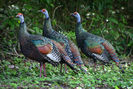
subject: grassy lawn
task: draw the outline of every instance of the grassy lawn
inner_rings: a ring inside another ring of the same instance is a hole
[[[35,88],[37,89],[42,88],[61,89],[75,88],[79,89],[83,88],[84,89],[94,89],[96,88],[101,89],[105,88],[126,89],[132,89],[133,87],[133,63],[129,63],[124,65],[125,67],[125,73],[121,73],[119,69],[115,65],[111,66],[105,66],[105,71],[102,70],[102,66],[97,66],[97,68],[94,72],[93,66],[88,66],[89,74],[85,74],[80,71],[79,72],[78,74],[75,74],[72,70],[68,68],[68,70],[66,74],[63,70],[63,73],[60,73],[60,66],[56,67],[51,66],[53,65],[47,64],[46,67],[47,77],[39,77],[39,65],[37,62],[29,61],[23,62],[25,61],[20,58],[15,57],[13,61],[7,61],[5,60],[1,61],[0,70],[0,88],[4,89],[7,88],[17,88],[21,89],[25,88]]]

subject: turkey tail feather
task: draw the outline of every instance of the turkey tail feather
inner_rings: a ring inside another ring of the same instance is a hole
[[[116,53],[114,49],[111,44],[110,44],[106,42],[104,42],[103,45],[105,48],[109,53],[113,60],[118,64],[119,64],[119,58],[118,58]]]
[[[79,71],[75,68],[74,69],[74,64],[73,63],[69,57],[69,56],[62,55],[63,57],[63,59],[65,62],[71,69],[77,71],[75,72]]]

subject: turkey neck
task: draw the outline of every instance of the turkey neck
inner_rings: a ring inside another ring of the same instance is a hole
[[[85,31],[82,27],[82,26],[81,22],[77,22],[75,33],[76,33],[76,37],[78,37],[82,32],[86,32]]]
[[[44,23],[43,35],[45,36],[45,33],[47,35],[51,33],[52,31],[53,33],[52,25],[51,27],[51,22],[50,18],[45,18]]]
[[[25,38],[29,36],[30,35],[27,31],[26,25],[23,21],[23,23],[20,23],[20,27],[19,36],[19,40],[21,38]]]

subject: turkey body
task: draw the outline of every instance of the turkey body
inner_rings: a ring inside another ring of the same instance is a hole
[[[56,62],[57,64],[60,60],[61,62],[60,54],[56,47],[50,40],[51,39],[47,39],[39,35],[33,35],[29,34],[26,30],[26,25],[25,23],[21,23],[20,26],[19,38],[20,46],[22,53],[27,57],[33,60],[35,60],[39,62],[48,62],[52,64],[52,65],[56,65]],[[50,53],[52,55],[53,55],[57,58],[53,59],[51,58],[46,55]],[[41,46],[43,50],[44,48],[44,52],[41,51]],[[48,47],[47,49],[48,43],[50,47]]]
[[[119,61],[119,59],[116,54],[115,50],[111,44],[106,40],[101,37],[95,35],[87,32],[83,29],[81,22],[79,22],[78,24],[77,22],[76,28],[76,32],[75,30],[76,34],[76,40],[79,48],[81,48],[81,50],[85,55],[94,59],[94,62],[96,62],[96,60],[99,60],[105,63],[109,63],[109,62],[111,59],[115,61],[118,65]]]
[[[45,18],[44,23],[43,36],[47,37],[60,43],[64,48],[68,55],[72,60],[72,61],[78,65],[84,65],[82,60],[78,49],[76,45],[70,40],[65,36],[58,32],[53,29],[51,25],[51,21],[49,17],[47,18]]]
[[[64,48],[67,54],[71,59],[71,61],[77,65],[85,72],[87,72],[87,68],[85,69],[81,68],[84,67],[83,61],[82,60],[78,49],[76,45],[70,40],[65,36],[58,32],[53,29],[51,25],[51,21],[50,18],[45,18],[44,23],[43,36],[51,39],[57,41],[55,42],[59,42],[63,47],[63,50]]]
[[[58,43],[47,38],[39,35],[32,35],[27,32],[26,24],[23,22],[24,23],[20,23],[19,39],[20,45],[21,50],[24,55],[25,56],[33,60],[35,60],[39,62],[40,64],[40,78],[41,76],[41,71],[43,63],[44,65],[44,70],[45,72],[45,62],[47,62],[53,65],[53,66],[57,66],[60,63],[64,63],[68,65],[71,69],[76,70],[74,67],[73,63],[72,63],[70,58],[67,55],[63,49],[62,51],[62,46],[58,44]],[[46,73],[44,72],[44,76],[46,76]]]

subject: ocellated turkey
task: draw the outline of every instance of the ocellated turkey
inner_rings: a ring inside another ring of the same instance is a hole
[[[51,25],[51,21],[47,10],[46,9],[42,9],[41,12],[45,15],[44,26],[43,32],[43,36],[47,37],[58,42],[63,46],[64,46],[64,48],[69,56],[76,65],[77,63],[77,67],[78,65],[81,69],[82,70],[85,72],[87,72],[87,69],[84,65],[82,60],[78,49],[76,45],[70,40],[65,36],[58,32],[53,29]]]
[[[87,32],[82,26],[80,15],[78,12],[73,12],[75,13],[70,14],[75,17],[77,21],[75,32],[76,36],[76,39],[78,46],[85,55],[94,59],[94,63],[97,61],[95,60],[99,60],[105,63],[109,63],[110,60],[116,61],[115,62],[118,67],[119,63],[119,58],[117,56],[116,52],[114,48],[108,41],[101,37]]]
[[[28,33],[27,30],[26,23],[24,22],[24,18],[22,13],[18,13],[16,17],[19,17],[20,21],[19,39],[19,40],[21,51],[24,55],[26,57],[30,59],[38,61],[40,64],[40,76],[41,78],[42,66],[44,67],[44,76],[46,76],[45,67],[45,62],[47,62],[53,65],[53,66],[57,66],[60,63],[64,63],[68,65],[71,69],[76,70],[74,67],[73,62],[72,64],[71,60],[67,54],[62,48],[62,46],[58,43],[45,37],[38,35],[33,35]]]

